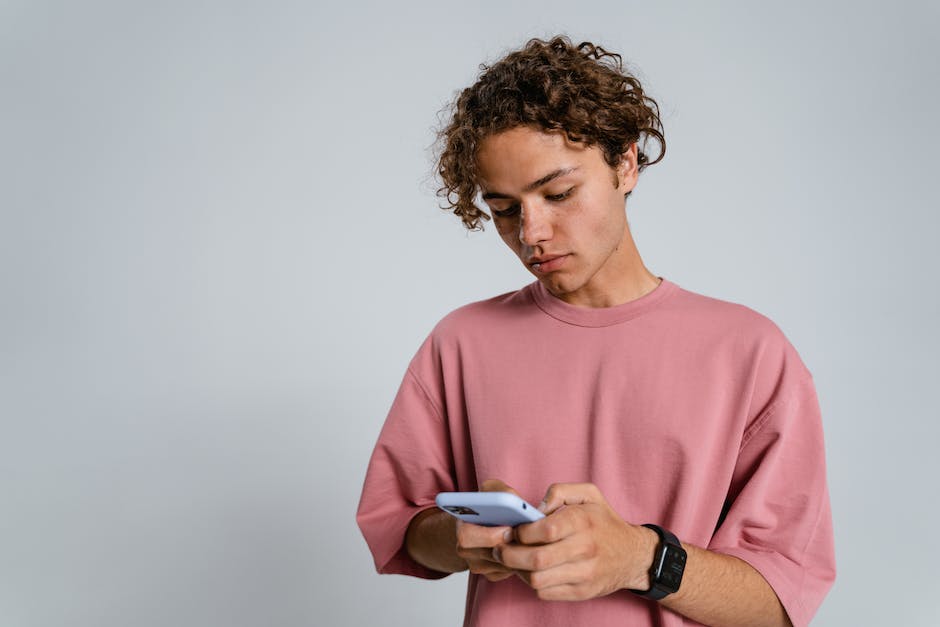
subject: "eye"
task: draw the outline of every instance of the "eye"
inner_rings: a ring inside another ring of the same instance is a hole
[[[565,200],[571,195],[575,188],[573,187],[560,194],[550,195],[546,196],[546,199],[556,202]]]
[[[501,211],[493,210],[492,209],[492,213],[497,217],[504,218],[513,216],[517,214],[519,210],[519,206],[520,205],[516,204],[511,206],[507,209]]]

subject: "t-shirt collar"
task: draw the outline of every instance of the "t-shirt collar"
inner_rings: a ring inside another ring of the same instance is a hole
[[[536,305],[547,314],[561,321],[578,326],[591,327],[602,327],[628,321],[648,311],[659,304],[679,287],[661,276],[656,278],[662,279],[658,286],[646,294],[636,299],[610,307],[594,308],[570,304],[553,295],[538,279],[527,287]]]

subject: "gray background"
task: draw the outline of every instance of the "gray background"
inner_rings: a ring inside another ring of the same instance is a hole
[[[408,361],[436,321],[456,306],[517,288],[533,280],[491,229],[468,236],[456,218],[436,208],[430,148],[439,109],[477,74],[477,66],[534,37],[566,32],[624,54],[662,106],[668,147],[666,160],[644,172],[627,212],[647,267],[692,291],[746,304],[778,322],[815,376],[824,418],[837,545],[838,581],[814,621],[820,625],[940,625],[936,489],[938,306],[937,208],[938,3],[746,3],[554,2],[504,5],[496,2],[346,3],[340,9],[307,2],[52,2],[0,0],[0,626],[457,625],[462,615],[465,574],[434,582],[377,574],[353,519],[367,459]]]

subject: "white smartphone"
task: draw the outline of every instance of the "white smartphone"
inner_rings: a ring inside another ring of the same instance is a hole
[[[443,492],[438,494],[435,500],[438,507],[455,517],[466,522],[484,526],[513,526],[533,522],[543,518],[544,514],[521,498],[509,492]]]

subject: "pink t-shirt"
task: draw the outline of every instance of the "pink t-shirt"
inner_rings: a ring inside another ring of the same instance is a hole
[[[404,548],[404,535],[411,518],[433,504],[438,491],[474,491],[487,478],[500,478],[533,503],[539,503],[550,483],[593,482],[623,519],[635,524],[654,522],[674,532],[680,540],[744,559],[760,572],[775,590],[795,626],[808,624],[835,579],[835,561],[820,412],[812,376],[781,330],[768,318],[744,306],[700,295],[663,278],[657,288],[640,298],[608,309],[573,306],[553,296],[538,280],[520,290],[457,308],[437,324],[411,361],[376,444],[365,479],[357,519],[379,571],[436,579],[445,576],[413,562]],[[696,623],[625,590],[583,602],[545,602],[515,576],[496,583],[470,574],[465,626],[680,625]]]

